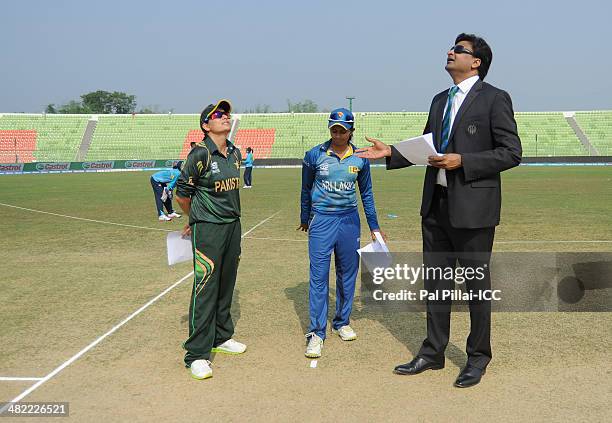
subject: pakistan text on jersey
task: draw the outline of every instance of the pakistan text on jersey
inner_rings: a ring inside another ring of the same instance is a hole
[[[215,192],[220,192],[238,189],[240,185],[240,179],[236,177],[232,177],[234,178],[230,178],[223,180],[219,181],[215,181]]]
[[[351,181],[332,181],[324,180],[322,182],[322,186],[326,191],[333,192],[352,190],[356,189],[355,188],[355,182]]]

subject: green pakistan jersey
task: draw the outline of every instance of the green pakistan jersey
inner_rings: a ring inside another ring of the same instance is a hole
[[[222,223],[230,223],[240,219],[240,200],[239,196],[240,180],[240,164],[242,159],[240,151],[227,139],[227,157],[222,156],[215,143],[207,136],[204,140],[197,144],[189,153],[183,166],[177,185],[177,196],[191,199],[191,207],[189,219],[189,225],[199,222]]]

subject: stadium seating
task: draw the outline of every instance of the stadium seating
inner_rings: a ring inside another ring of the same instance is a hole
[[[191,141],[202,141],[198,115],[169,115],[100,115],[84,160],[158,159],[185,158]],[[15,140],[19,161],[74,161],[90,116],[5,114],[0,116],[0,162],[15,162]],[[301,114],[286,113],[234,114],[240,121],[234,142],[242,148],[254,147],[255,158],[302,158],[305,151],[329,138],[326,113]],[[524,112],[515,114],[525,156],[575,156],[588,154],[561,112]],[[426,123],[427,112],[357,112],[354,143],[359,146],[366,146],[365,135],[376,138],[390,144],[421,134]],[[612,155],[612,111],[576,113],[576,120],[592,143],[602,155]]]
[[[608,156],[612,156],[612,111],[595,111],[591,112],[577,112],[575,115],[575,119],[591,143],[598,151],[600,155]]]
[[[162,159],[180,157],[185,143],[190,130],[198,130],[199,121],[196,115],[105,115],[99,117],[86,158],[86,160],[131,159]]]
[[[240,129],[255,129],[264,130],[274,129],[275,138],[271,158],[302,158],[305,151],[329,139],[329,131],[327,127],[328,114],[324,113],[314,114],[279,114],[246,114],[240,116]],[[365,135],[377,138],[388,143],[393,143],[422,133],[427,117],[427,113],[356,113],[356,129],[353,141],[359,146],[363,146],[368,143],[364,140]]]
[[[0,116],[0,131],[35,131],[36,135],[35,144],[35,149],[32,156],[26,155],[25,160],[42,162],[47,161],[57,162],[74,160],[83,136],[88,120],[90,116],[86,115],[80,116],[76,115],[12,114],[7,114]],[[13,152],[13,163],[15,158]]]
[[[572,156],[587,155],[587,152],[561,112],[524,112],[515,114],[519,134],[523,148],[523,156]]]
[[[235,136],[234,141],[235,144],[242,149],[243,154],[246,158],[246,148],[249,147],[253,148],[254,159],[266,158],[270,158],[274,142],[275,142],[275,131],[274,127],[269,129],[238,129]]]
[[[36,148],[36,139],[37,133],[33,130],[0,130],[0,163],[29,163],[35,161],[33,153]]]

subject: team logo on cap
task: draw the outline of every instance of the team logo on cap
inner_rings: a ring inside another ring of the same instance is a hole
[[[344,113],[340,111],[338,113],[338,118],[342,118],[344,115]]]

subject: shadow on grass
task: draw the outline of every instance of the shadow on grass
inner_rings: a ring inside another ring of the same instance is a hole
[[[380,322],[394,338],[407,347],[414,357],[418,352],[426,333],[426,318],[424,313],[420,312],[392,311],[384,311],[363,305],[359,298],[355,299],[351,316],[352,320],[366,319]],[[293,302],[294,310],[299,319],[304,335],[308,330],[310,321],[309,312],[309,282],[302,282],[284,290],[286,297]],[[445,355],[455,366],[462,368],[467,361],[466,354],[453,343],[448,343]],[[335,297],[331,291],[329,301],[330,306],[328,312],[331,317],[334,313]],[[409,356],[406,361],[412,360]]]

